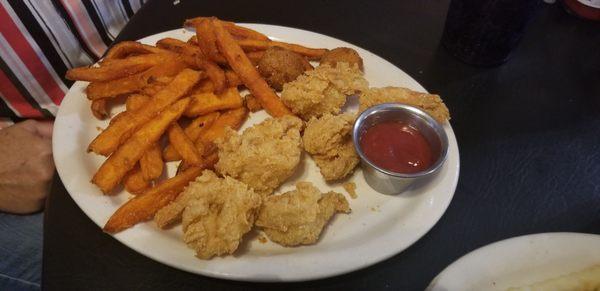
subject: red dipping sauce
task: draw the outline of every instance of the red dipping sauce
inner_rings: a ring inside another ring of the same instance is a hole
[[[407,174],[416,173],[428,169],[433,163],[433,155],[431,147],[429,143],[423,135],[415,128],[403,122],[395,121],[390,121],[377,124],[369,128],[361,134],[359,143],[364,154],[368,160],[379,167],[390,171]]]

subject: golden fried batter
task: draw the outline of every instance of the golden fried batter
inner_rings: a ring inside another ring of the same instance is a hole
[[[162,215],[166,218],[173,219],[182,215],[183,239],[185,243],[196,251],[196,255],[202,259],[209,259],[215,256],[230,254],[237,249],[244,234],[251,230],[261,203],[261,197],[246,185],[230,177],[220,178],[212,171],[207,170],[186,188],[182,194],[172,203],[160,211],[157,216]]]
[[[190,199],[182,214],[182,221],[184,233],[184,241],[197,252],[197,256],[203,259],[208,259],[216,255],[232,254],[237,248],[244,234],[251,230],[261,203],[261,197],[242,183],[230,177],[219,179],[212,171],[205,171],[202,176],[197,179],[194,193],[195,199]]]
[[[318,117],[326,113],[335,114],[340,113],[342,107],[346,101],[346,97],[353,94],[364,91],[368,88],[368,83],[357,66],[351,66],[347,63],[341,62],[334,68],[328,65],[323,65],[309,71],[298,77],[295,81],[284,84],[283,91],[281,95],[281,99],[285,105],[302,118],[308,120],[312,117]]]
[[[285,116],[278,118],[271,118],[245,130],[241,136],[232,130],[227,131],[225,137],[217,141],[219,160],[215,167],[218,172],[224,175],[228,175],[245,183],[262,195],[269,195],[287,179],[293,174],[300,160],[302,150],[301,145],[300,131],[304,124],[299,118],[291,116]]]
[[[195,181],[190,183],[176,199],[161,209],[155,214],[154,219],[155,222],[159,228],[165,228],[181,221],[182,214],[185,208],[191,200],[198,199],[202,195],[204,195],[205,185],[212,185],[212,187],[221,181],[212,171],[206,170]]]
[[[350,133],[352,129],[354,120],[354,116],[350,114],[344,114],[335,116],[330,114],[325,114],[321,118],[317,119],[313,117],[307,124],[303,137],[303,141],[304,149],[310,153],[319,168],[322,175],[327,181],[336,180],[343,178],[350,174],[358,164],[359,158],[355,151]]]
[[[294,246],[304,244],[313,244],[317,241],[325,225],[336,212],[350,213],[349,203],[342,194],[334,192],[330,192],[323,194],[309,182],[300,182],[296,184],[296,190],[268,197],[263,204],[255,225],[262,227],[269,239],[283,246]]]
[[[296,184],[296,190],[280,195],[274,195],[267,198],[265,203],[261,210],[257,221],[257,225],[262,226],[267,226],[270,228],[281,231],[287,231],[289,225],[297,225],[310,223],[314,220],[318,212],[317,204],[321,197],[321,192],[309,182],[300,182]]]
[[[348,182],[343,184],[343,188],[345,189],[352,199],[356,199],[357,198],[356,189],[356,184],[353,182]]]
[[[323,55],[320,61],[320,65],[327,64],[334,67],[340,62],[345,62],[351,65],[357,65],[362,72],[363,70],[363,61],[359,54],[353,49],[345,47],[339,47],[334,49],[330,50]]]
[[[424,93],[413,91],[407,88],[397,87],[385,87],[383,88],[370,88],[369,90],[363,91],[359,98],[359,111],[361,112],[372,106],[389,102],[397,102],[417,107],[423,110],[436,119],[438,122],[443,123],[450,119],[449,110],[443,102],[439,95]]]

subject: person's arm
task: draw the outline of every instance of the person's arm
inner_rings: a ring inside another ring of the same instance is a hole
[[[0,130],[0,211],[21,214],[33,213],[42,209],[54,174],[54,166],[51,141],[53,122],[43,122],[32,120],[27,120]]]
[[[28,120],[12,125],[10,120],[15,121],[31,118],[40,119],[52,119],[58,110],[59,105],[72,82],[63,77],[68,68],[88,65],[98,60],[104,53],[114,38],[132,16],[145,1],[99,1],[94,5],[85,5],[80,1],[73,1],[68,5],[60,1],[33,1],[27,5],[22,1],[0,1],[0,31],[3,37],[5,53],[0,53],[0,210],[15,213],[30,213],[40,210],[43,206],[54,171],[54,165],[52,160],[51,141],[52,123]],[[101,19],[97,23],[91,19]]]

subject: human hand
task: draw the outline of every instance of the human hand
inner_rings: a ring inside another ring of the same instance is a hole
[[[22,214],[32,213],[42,209],[49,190],[55,167],[52,156],[52,147],[51,143],[53,123],[27,120],[0,130],[0,211]]]

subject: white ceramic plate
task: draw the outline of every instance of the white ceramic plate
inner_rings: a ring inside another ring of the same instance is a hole
[[[438,175],[417,185],[401,195],[393,196],[380,194],[372,190],[366,183],[360,169],[349,179],[357,184],[358,199],[350,199],[340,184],[326,184],[312,160],[307,154],[296,174],[279,189],[277,193],[290,190],[297,181],[306,180],[312,182],[323,191],[334,190],[347,196],[353,212],[348,215],[336,215],[315,245],[290,248],[282,247],[271,242],[261,243],[256,239],[256,233],[250,233],[234,256],[214,258],[208,261],[197,259],[192,251],[182,242],[180,227],[165,231],[159,230],[153,222],[143,223],[115,235],[116,239],[138,252],[155,260],[182,270],[214,277],[251,281],[296,281],[322,278],[350,272],[384,260],[402,251],[419,239],[436,223],[448,207],[456,187],[459,173],[459,154],[454,134],[449,123],[445,128],[450,144],[447,161]],[[105,128],[108,122],[95,120],[90,111],[90,103],[84,95],[85,82],[75,82],[63,101],[55,122],[53,145],[55,162],[60,176],[66,188],[76,203],[98,226],[102,227],[114,211],[130,197],[126,192],[113,196],[104,196],[89,180],[104,160],[102,156],[86,153],[86,147],[99,132],[99,128]],[[275,39],[316,47],[333,48],[343,46],[356,49],[364,59],[365,75],[371,86],[401,86],[423,91],[423,87],[401,70],[385,60],[365,50],[337,39],[307,31],[271,25],[246,24],[246,26],[262,32]],[[163,37],[172,37],[186,40],[194,34],[181,28],[143,38],[142,43],[153,44]],[[244,128],[263,120],[268,115],[262,111],[251,115]],[[170,165],[169,175],[173,175],[174,165]]]
[[[451,291],[458,290],[462,291],[477,290],[505,290],[511,287],[520,287],[582,270],[596,264],[600,264],[600,235],[576,233],[542,233],[511,238],[482,247],[462,257],[443,270],[432,282],[427,290],[434,291]]]

